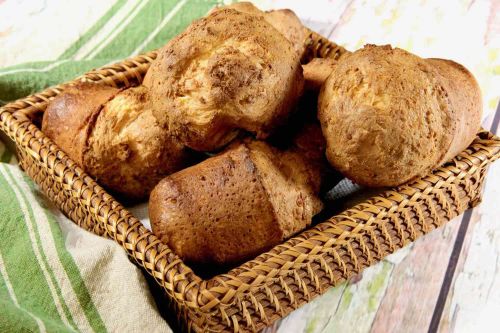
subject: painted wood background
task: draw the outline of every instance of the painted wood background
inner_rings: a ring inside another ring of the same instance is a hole
[[[368,269],[349,282],[335,288],[266,329],[265,333],[311,332],[500,332],[500,164],[496,163],[489,171],[482,204]],[[389,43],[425,57],[449,58],[462,63],[472,71],[479,81],[484,97],[484,127],[496,133],[500,118],[498,103],[500,91],[500,1],[314,1],[254,1],[265,9],[291,7],[309,27],[353,51],[366,43],[383,44]]]

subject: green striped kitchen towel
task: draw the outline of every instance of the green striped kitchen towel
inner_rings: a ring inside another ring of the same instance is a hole
[[[61,214],[37,189],[31,180],[16,166],[14,154],[0,140],[0,332],[106,332],[142,331],[163,332],[171,330],[159,314],[141,271],[130,262],[121,248],[111,241],[96,236],[77,227]],[[46,1],[8,2],[0,0],[0,40],[2,47],[0,58],[0,103],[4,103],[71,79],[91,69],[162,46],[196,18],[204,15],[218,2],[195,0],[143,0],[93,0],[76,2]]]

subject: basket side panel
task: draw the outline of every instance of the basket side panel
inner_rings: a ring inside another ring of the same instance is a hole
[[[71,195],[64,187],[63,178],[33,162],[29,154],[22,150],[17,150],[17,154],[20,166],[35,182],[47,196],[49,200],[57,206],[66,215],[79,226],[98,235],[107,237],[106,232],[101,226],[99,222],[94,215],[88,214],[84,208],[79,204],[79,200]]]
[[[481,168],[474,173],[448,184],[441,189],[434,189],[428,195],[423,191],[417,194],[419,199],[389,210],[385,217],[379,219],[375,216],[352,215],[335,217],[328,222],[316,236],[303,241],[289,248],[290,258],[274,258],[286,266],[285,259],[290,263],[288,272],[276,278],[268,278],[272,282],[264,286],[250,288],[248,292],[235,299],[232,305],[213,313],[213,317],[201,327],[196,327],[198,331],[208,330],[223,331],[228,325],[233,327],[238,326],[241,331],[251,331],[260,330],[326,291],[330,287],[340,284],[392,253],[457,216],[467,209],[473,207],[479,203],[486,168]],[[276,267],[267,267],[266,276],[275,275]],[[200,320],[198,313],[192,320]],[[332,244],[332,240],[337,240],[336,245]],[[348,234],[355,237],[344,238]],[[307,253],[307,261],[302,257]]]

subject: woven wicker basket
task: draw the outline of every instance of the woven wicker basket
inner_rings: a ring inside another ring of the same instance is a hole
[[[16,142],[20,165],[58,207],[78,225],[97,234],[114,240],[123,247],[132,258],[150,274],[165,291],[182,327],[191,331],[253,331],[261,329],[333,286],[347,279],[386,256],[439,226],[480,202],[482,185],[488,164],[500,157],[500,139],[487,132],[480,132],[470,147],[450,162],[421,179],[385,192],[323,222],[235,269],[207,280],[200,278],[120,204],[109,195],[36,127],[48,102],[68,85],[81,81],[92,81],[99,84],[121,87],[139,84],[157,53],[152,52],[89,73],[69,83],[50,88],[42,92],[6,105],[0,109],[0,129]],[[306,60],[315,57],[338,57],[347,51],[312,32],[308,39]]]

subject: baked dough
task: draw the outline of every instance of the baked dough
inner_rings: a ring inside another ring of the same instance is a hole
[[[305,43],[308,35],[308,30],[303,25],[295,13],[289,9],[284,9],[265,11],[266,12],[260,10],[250,2],[238,2],[233,4],[216,8],[211,12],[223,9],[233,9],[250,14],[263,16],[266,21],[270,23],[273,27],[285,36],[293,45],[296,52],[301,59],[306,47]]]
[[[321,89],[318,114],[327,144],[326,154],[331,164],[345,175],[359,184],[372,187],[395,186],[427,174],[459,153],[471,143],[480,127],[482,104],[480,90],[472,74],[462,66],[450,60],[424,59],[403,50],[386,46],[367,45],[362,49],[341,58]]]
[[[66,152],[68,156],[101,184],[123,199],[133,201],[145,198],[156,184],[167,175],[188,165],[192,158],[191,154],[168,133],[161,125],[153,114],[146,89],[142,86],[123,90],[101,85],[87,83],[72,87],[56,97],[49,105],[44,114],[42,125],[42,131]]]
[[[171,41],[159,51],[158,57],[146,74],[144,85],[150,90],[156,117],[166,124],[172,133],[185,145],[199,151],[211,151],[219,149],[234,139],[241,130],[253,133],[260,139],[266,138],[274,128],[284,122],[301,94],[303,89],[303,77],[298,55],[294,51],[293,45],[261,16],[244,13],[233,9],[220,9],[190,25],[185,31]]]
[[[313,58],[309,63],[302,65],[303,69],[303,73],[305,81],[305,90],[315,91],[319,91],[321,87],[327,79],[333,70],[334,67],[338,60],[330,58]]]
[[[231,145],[227,151],[194,166],[180,171],[167,177],[158,184],[152,192],[149,204],[149,213],[153,232],[184,260],[191,263],[224,265],[233,264],[254,257],[307,227],[311,222],[312,217],[322,209],[322,203],[318,197],[320,178],[320,170],[306,158],[296,151],[280,151],[260,141],[246,141]]]

